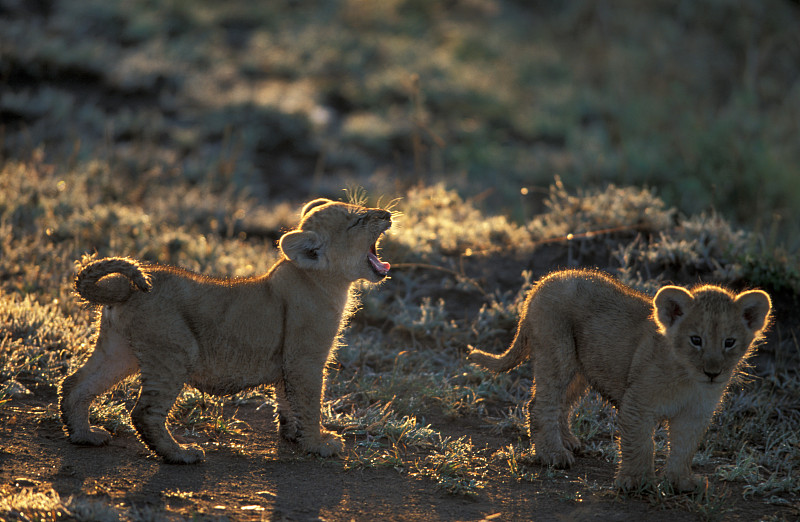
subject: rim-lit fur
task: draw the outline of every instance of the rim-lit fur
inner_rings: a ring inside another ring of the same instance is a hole
[[[335,347],[342,325],[353,308],[352,283],[362,279],[376,283],[384,279],[389,266],[374,261],[377,241],[392,222],[388,211],[319,199],[305,205],[299,227],[281,236],[280,246],[283,256],[267,274],[249,278],[229,279],[207,277],[178,268],[142,264],[128,258],[87,259],[76,277],[75,288],[81,297],[99,309],[98,335],[91,355],[78,370],[63,381],[59,391],[59,407],[68,437],[74,443],[95,445],[107,443],[111,435],[104,429],[89,425],[89,408],[94,399],[127,377],[141,372],[142,388],[130,418],[141,440],[153,451],[171,463],[195,463],[205,456],[200,446],[178,444],[165,426],[166,419],[185,383],[205,392],[222,396],[263,384],[275,385],[280,435],[298,443],[306,450],[326,457],[343,451],[342,438],[320,427],[320,407],[325,385],[325,367]]]
[[[506,352],[498,356],[477,350],[470,352],[469,359],[492,372],[506,371],[532,358],[534,383],[528,408],[528,426],[537,457],[545,464],[567,467],[574,463],[574,453],[581,445],[570,428],[571,408],[590,386],[618,408],[621,457],[615,483],[625,490],[654,480],[653,435],[656,424],[664,419],[669,427],[670,452],[665,469],[666,479],[680,490],[694,489],[705,481],[691,472],[692,457],[733,375],[762,338],[770,321],[771,303],[768,294],[757,289],[737,294],[715,285],[701,285],[688,290],[674,286],[663,287],[652,300],[598,271],[565,270],[546,275],[532,290],[525,301],[514,342]]]

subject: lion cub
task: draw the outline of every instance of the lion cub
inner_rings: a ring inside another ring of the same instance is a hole
[[[343,450],[342,438],[320,427],[320,406],[324,392],[325,368],[347,314],[351,311],[351,283],[361,279],[376,283],[386,278],[390,265],[379,260],[375,248],[382,234],[392,225],[390,211],[318,199],[305,205],[298,228],[283,235],[278,243],[283,256],[266,275],[240,279],[216,279],[165,266],[143,265],[125,258],[106,258],[87,263],[76,277],[75,286],[78,295],[100,307],[98,336],[91,355],[82,367],[63,381],[59,393],[59,410],[69,438],[74,443],[96,445],[107,443],[111,436],[105,429],[89,425],[89,408],[93,399],[129,376],[141,371],[141,392],[130,417],[143,443],[170,463],[196,463],[205,456],[197,445],[179,446],[164,424],[185,383],[210,394],[225,395],[263,384],[275,385],[280,435],[299,444],[303,449],[326,457]]]
[[[621,459],[616,474],[616,486],[627,490],[650,482],[655,478],[653,433],[658,421],[667,420],[670,452],[665,469],[666,479],[679,490],[695,489],[706,482],[691,471],[692,458],[730,380],[738,366],[760,340],[769,321],[771,302],[765,291],[751,290],[736,295],[725,289],[710,285],[697,286],[688,291],[676,286],[663,286],[652,300],[598,271],[568,270],[553,273],[541,279],[526,299],[514,342],[501,357],[473,349],[468,358],[492,372],[507,371],[532,356],[534,383],[528,408],[528,426],[538,459],[547,464],[569,468],[580,445],[570,428],[570,411],[589,385],[618,408]]]

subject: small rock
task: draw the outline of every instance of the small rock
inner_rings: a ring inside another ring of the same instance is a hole
[[[32,392],[16,380],[11,380],[6,383],[6,389],[8,394],[13,398],[19,398],[27,396],[32,395]]]
[[[24,477],[17,477],[13,479],[14,486],[22,488],[25,487],[35,487],[40,484],[38,481]]]

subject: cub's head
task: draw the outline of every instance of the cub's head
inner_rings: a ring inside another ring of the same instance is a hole
[[[725,289],[711,285],[702,285],[688,291],[680,287],[668,286],[661,288],[654,298],[655,317],[679,359],[684,363],[689,375],[701,382],[712,383],[724,383],[729,380],[740,363],[763,336],[763,332],[770,323],[771,301],[767,293],[760,290],[751,290],[736,295]]]
[[[389,272],[390,264],[382,262],[377,255],[378,242],[381,236],[391,225],[391,215],[389,211],[377,208],[366,208],[361,206],[323,199],[317,199],[306,204],[303,209],[301,221],[297,229],[282,236],[280,240],[280,249],[287,258],[301,268],[352,282],[361,279],[376,282],[383,280]]]

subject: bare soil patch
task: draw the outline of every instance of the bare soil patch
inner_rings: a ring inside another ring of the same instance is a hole
[[[250,404],[237,409],[235,416],[247,425],[239,434],[222,436],[218,440],[198,439],[206,451],[206,462],[191,466],[167,465],[152,455],[132,434],[117,435],[107,447],[81,447],[68,443],[54,414],[55,396],[51,390],[39,396],[13,401],[0,410],[0,491],[4,495],[18,494],[24,490],[47,492],[54,489],[63,499],[73,497],[97,501],[125,512],[151,512],[174,519],[203,518],[239,520],[614,520],[700,520],[705,514],[688,512],[675,505],[665,506],[651,500],[618,497],[609,488],[614,472],[612,464],[585,457],[578,458],[576,466],[559,478],[523,482],[509,478],[495,461],[490,466],[490,475],[496,475],[476,497],[455,496],[438,489],[431,480],[390,469],[344,469],[343,459],[321,459],[301,454],[296,446],[280,441],[270,415]],[[469,419],[448,420],[436,415],[425,420],[444,434],[471,437],[475,444],[496,450],[509,443],[507,437],[490,434],[486,427]],[[770,515],[790,519],[798,515],[797,510],[744,500],[735,485],[715,485],[732,490],[728,498],[731,510],[724,515],[725,520],[756,520]],[[356,446],[357,437],[347,437],[348,452]]]

